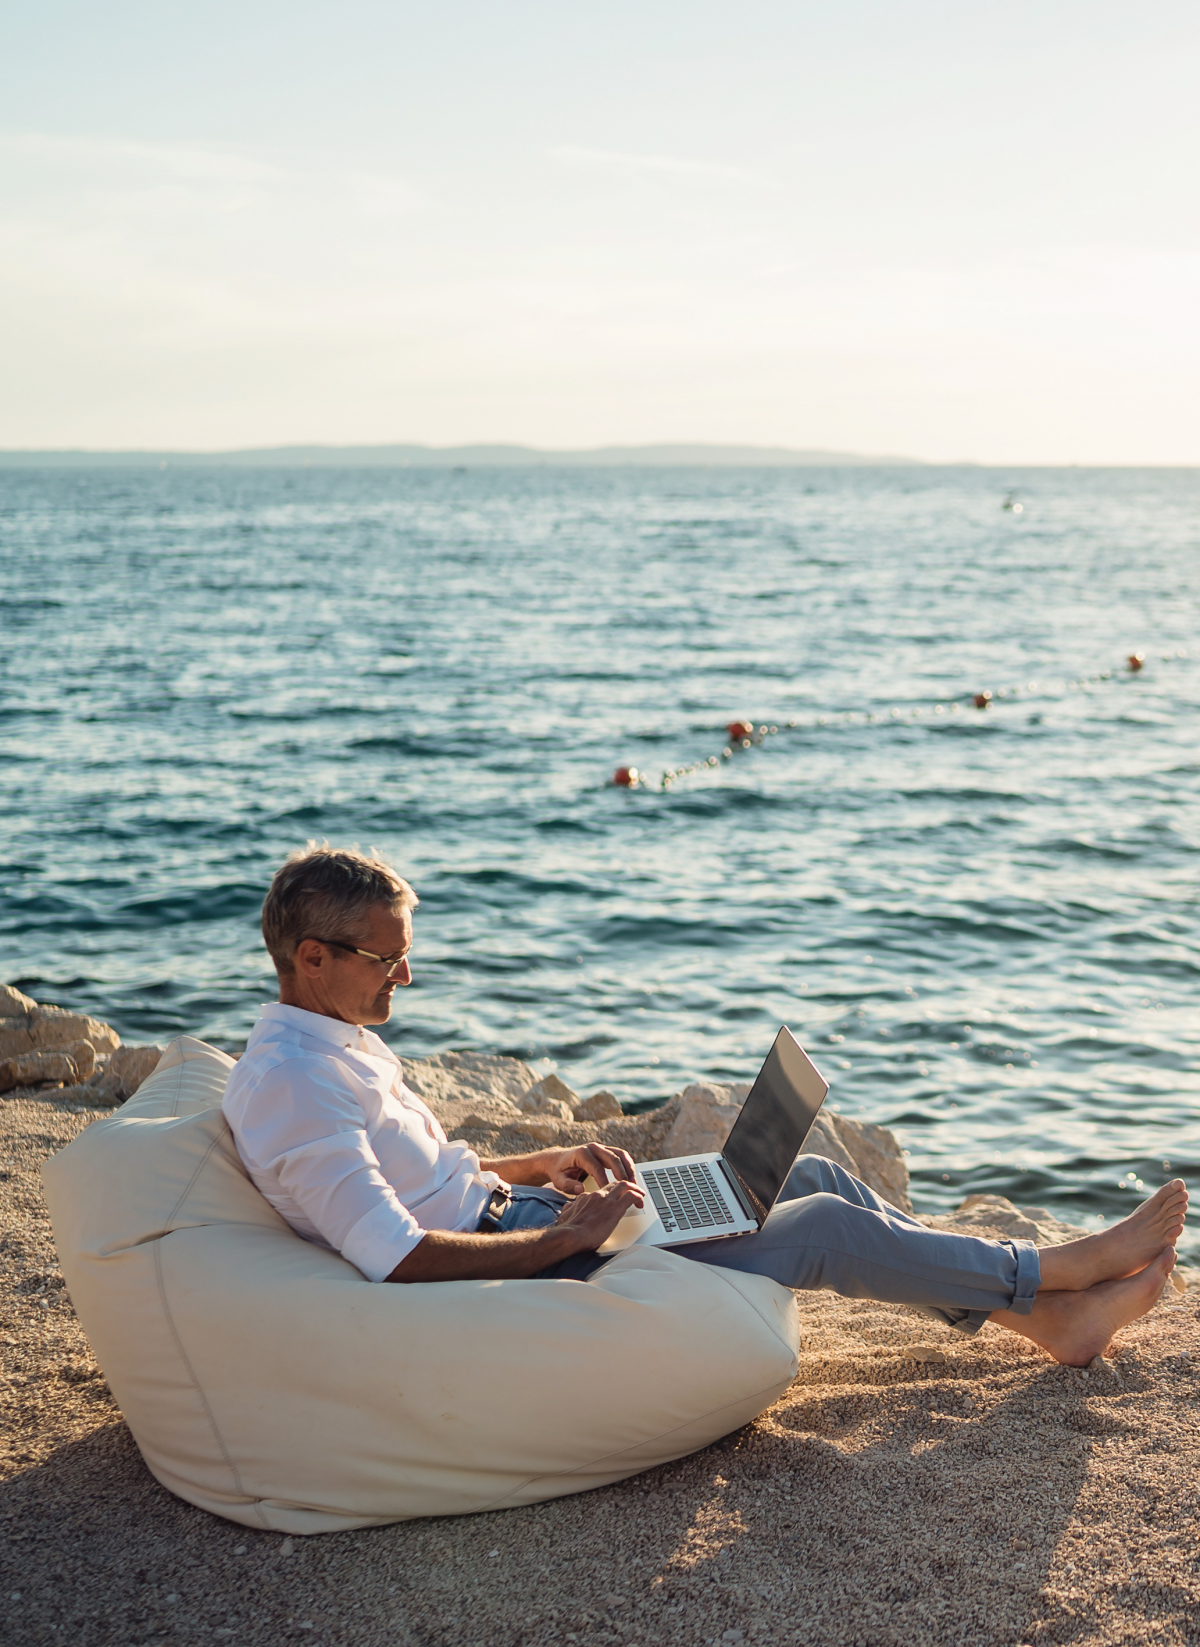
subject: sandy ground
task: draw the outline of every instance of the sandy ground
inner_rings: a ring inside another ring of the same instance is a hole
[[[1170,1298],[1122,1337],[1112,1366],[1088,1373],[1060,1368],[1034,1348],[991,1326],[969,1342],[902,1309],[803,1295],[804,1355],[797,1383],[761,1420],[703,1452],[615,1487],[523,1510],[293,1540],[229,1525],[170,1496],[147,1472],[83,1340],[57,1269],[36,1166],[88,1122],[54,1095],[0,1103],[0,1210],[4,1259],[0,1327],[4,1427],[0,1456],[0,1638],[4,1643],[141,1644],[320,1642],[405,1647],[775,1642],[911,1647],[927,1644],[1200,1643],[1200,1288]]]

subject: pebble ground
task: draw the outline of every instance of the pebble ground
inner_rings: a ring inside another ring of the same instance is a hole
[[[292,1540],[227,1524],[172,1497],[146,1471],[77,1324],[59,1274],[36,1166],[89,1122],[52,1094],[0,1102],[0,1401],[0,1639],[9,1647],[184,1647],[212,1643],[334,1643],[354,1647],[632,1647],[794,1643],[814,1647],[1026,1647],[1053,1643],[1200,1646],[1200,1288],[1168,1299],[1120,1339],[1114,1361],[1090,1372],[1061,1369],[1034,1348],[992,1327],[968,1341],[902,1309],[802,1295],[804,1353],[797,1383],[761,1420],[703,1452],[615,1487],[522,1510]]]

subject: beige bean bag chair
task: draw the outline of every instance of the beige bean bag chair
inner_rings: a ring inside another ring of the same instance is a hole
[[[531,1503],[619,1480],[702,1447],[757,1415],[787,1387],[796,1371],[798,1327],[793,1295],[768,1279],[715,1269],[663,1252],[636,1249],[622,1254],[589,1281],[505,1280],[406,1285],[370,1284],[347,1260],[298,1238],[250,1183],[218,1106],[233,1060],[186,1036],[170,1044],[155,1072],[122,1108],[91,1125],[43,1169],[60,1261],[78,1316],[147,1464],[159,1481],[188,1501],[250,1527],[309,1533]]]

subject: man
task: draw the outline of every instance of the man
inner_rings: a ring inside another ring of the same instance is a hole
[[[263,907],[263,935],[279,976],[279,1003],[266,1006],[229,1081],[223,1107],[242,1158],[259,1190],[301,1236],[339,1251],[371,1281],[395,1283],[521,1277],[584,1278],[605,1261],[595,1252],[628,1209],[643,1200],[628,1153],[598,1143],[482,1162],[463,1142],[450,1143],[431,1111],[403,1084],[399,1061],[367,1026],[388,1021],[395,989],[410,984],[415,893],[378,857],[311,844],[277,872]],[[1152,1309],[1173,1266],[1188,1200],[1184,1183],[1175,1179],[1113,1229],[1049,1249],[928,1230],[828,1160],[801,1155],[762,1231],[678,1248],[690,1260],[770,1275],[783,1284],[912,1305],[970,1334],[989,1319],[1043,1346],[1060,1362],[1082,1366],[1106,1348],[1115,1331]],[[589,1175],[601,1188],[580,1194]]]

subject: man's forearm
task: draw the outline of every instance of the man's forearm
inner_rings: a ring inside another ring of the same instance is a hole
[[[541,1230],[487,1234],[428,1231],[414,1249],[385,1279],[389,1282],[425,1282],[464,1279],[528,1278],[543,1269],[592,1245],[576,1228],[552,1226]]]
[[[537,1186],[548,1184],[551,1176],[551,1159],[561,1154],[562,1150],[549,1149],[521,1156],[506,1157],[492,1161],[480,1161],[481,1171],[494,1172],[507,1183]]]

